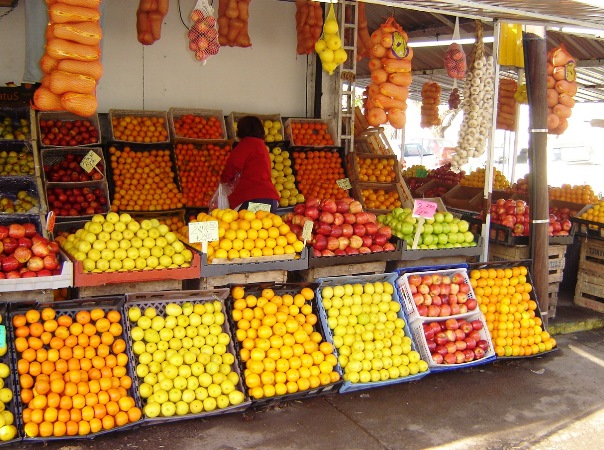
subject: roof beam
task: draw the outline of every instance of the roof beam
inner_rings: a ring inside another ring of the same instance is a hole
[[[436,14],[442,14],[443,10],[440,8],[429,8],[414,4],[412,5],[400,0],[364,0],[366,3],[398,8],[418,11]],[[457,16],[461,18],[465,18],[479,20],[492,23],[493,19],[487,16],[463,12],[459,11],[460,12],[451,12],[451,15]]]

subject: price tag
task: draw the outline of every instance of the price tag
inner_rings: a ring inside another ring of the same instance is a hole
[[[213,221],[199,222],[193,222],[189,223],[188,227],[189,233],[189,243],[210,242],[217,241],[219,238],[218,225],[218,221],[212,220]]]
[[[0,348],[5,348],[6,346],[6,328],[4,325],[0,325]]]
[[[313,221],[310,220],[305,222],[303,227],[302,234],[302,241],[303,239],[305,246],[307,241],[311,240],[312,236],[312,230],[314,225]]]
[[[54,211],[49,211],[46,218],[46,227],[48,232],[51,233],[53,232],[56,220],[56,217]]]
[[[348,190],[352,188],[349,178],[342,178],[344,179],[340,179],[336,180],[336,183],[341,189]]]
[[[270,212],[271,208],[271,206],[267,204],[263,203],[258,203],[250,202],[248,206],[247,210],[251,212],[263,211]]]
[[[414,202],[414,206],[412,216],[420,218],[429,219],[433,218],[438,206],[437,203],[432,202],[423,200],[416,199]]]
[[[96,153],[92,150],[90,150],[85,156],[80,163],[80,166],[89,173],[93,170],[101,159],[101,157]]]

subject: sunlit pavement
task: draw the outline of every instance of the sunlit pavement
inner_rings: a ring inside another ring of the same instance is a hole
[[[89,449],[300,449],[412,449],[436,448],[459,449],[600,449],[604,441],[604,396],[601,389],[604,376],[604,329],[558,336],[559,350],[541,357],[503,361],[468,369],[430,375],[418,381],[346,394],[334,395],[283,404],[261,411],[218,416],[204,420],[193,420],[142,428],[83,441],[69,440],[49,443],[45,448],[41,443],[4,448]]]

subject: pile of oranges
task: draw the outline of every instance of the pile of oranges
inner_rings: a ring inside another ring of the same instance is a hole
[[[395,159],[391,158],[363,157],[355,155],[358,171],[359,180],[363,182],[370,182],[391,183],[396,180],[395,163]]]
[[[190,207],[207,207],[212,196],[219,184],[221,175],[231,151],[231,144],[218,144],[210,143],[204,144],[182,143],[177,143],[175,147],[176,160],[183,193],[186,200],[186,205]]]
[[[112,117],[112,127],[113,137],[115,140],[141,143],[153,143],[169,141],[169,134],[167,128],[165,119],[163,117],[151,116],[143,116],[128,115],[120,117]]]
[[[294,162],[294,166],[296,173],[296,183],[299,190],[305,198],[317,198],[321,200],[330,199],[339,199],[349,197],[348,192],[337,186],[337,180],[345,178],[342,159],[337,152],[316,150],[317,151],[293,151]]]
[[[17,362],[24,429],[26,437],[55,437],[93,434],[140,420],[142,413],[128,393],[133,381],[127,372],[126,342],[122,338],[121,314],[116,310],[106,311],[100,308],[78,311],[73,318],[68,314],[58,315],[54,308],[45,308],[41,312],[34,309],[13,316],[14,343],[18,358]]]
[[[294,255],[302,252],[304,245],[290,229],[289,225],[284,222],[280,216],[266,211],[259,211],[253,212],[245,210],[236,211],[229,209],[224,210],[214,209],[210,215],[202,212],[192,222],[218,221],[219,227],[219,240],[209,243],[207,255],[210,263],[216,258],[232,260],[242,258],[269,256]],[[180,231],[180,236],[186,236],[189,229],[185,227]],[[201,249],[200,244],[192,244],[197,248]]]
[[[297,146],[334,146],[334,141],[329,131],[327,123],[323,122],[299,121],[301,122],[293,121],[289,124],[291,136],[290,136],[292,145]]]
[[[181,137],[195,139],[225,139],[222,122],[218,117],[212,116],[205,117],[200,115],[190,114],[184,114],[176,119],[174,122],[174,131],[177,137]]]
[[[531,298],[530,293],[533,288],[527,277],[528,271],[525,266],[516,266],[507,268],[489,268],[477,269],[470,271],[470,282],[487,323],[497,356],[530,356],[552,350],[556,345],[556,341],[543,328],[536,301]]]
[[[382,209],[383,210],[392,210],[395,208],[401,207],[402,203],[398,191],[395,189],[386,190],[382,189],[364,188],[360,190],[365,209],[374,210]]]
[[[115,212],[120,211],[158,211],[185,207],[185,200],[175,182],[175,174],[169,149],[135,150],[125,145],[121,150],[112,145],[109,149],[111,167],[113,172],[114,194],[111,210]]]
[[[581,204],[593,204],[599,202],[598,196],[593,191],[592,187],[588,185],[578,185],[562,184],[561,187],[549,187],[549,200],[558,200]]]
[[[244,287],[238,286],[232,289],[233,304],[232,317],[236,324],[236,338],[239,343],[240,358],[245,365],[244,376],[250,397],[257,399],[295,393],[324,386],[340,380],[340,374],[334,370],[337,363],[332,344],[324,340],[321,334],[313,329],[318,319],[312,311],[311,301],[314,297],[314,291],[307,287],[302,288],[299,293],[292,295],[288,293],[279,294],[269,288],[263,289],[258,296],[246,294]]]

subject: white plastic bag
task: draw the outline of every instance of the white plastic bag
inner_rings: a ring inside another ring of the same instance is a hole
[[[217,189],[213,195],[209,202],[209,210],[210,212],[215,209],[228,209],[230,206],[228,196],[231,192],[231,189],[225,183],[220,183]]]

